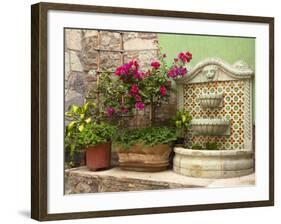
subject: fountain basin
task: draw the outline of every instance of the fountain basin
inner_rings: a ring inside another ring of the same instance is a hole
[[[220,106],[223,98],[223,94],[203,94],[199,96],[200,106],[203,108],[212,108],[210,109],[216,108]]]
[[[175,156],[173,160],[173,168],[174,172],[187,176],[193,177],[210,178],[226,178],[237,177],[247,175],[253,173],[254,171],[253,151],[248,149],[234,150],[196,150],[177,147],[174,148]]]
[[[215,136],[222,135],[229,135],[230,133],[230,121],[225,119],[213,118],[203,118],[199,119],[193,119],[191,122],[191,128],[195,135]]]

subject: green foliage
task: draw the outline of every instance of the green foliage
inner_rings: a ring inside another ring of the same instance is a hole
[[[116,127],[109,124],[103,123],[99,124],[95,123],[90,123],[85,126],[85,127],[78,135],[78,144],[84,147],[93,146],[98,144],[103,143],[110,141],[115,134],[116,132]]]
[[[129,108],[130,101],[130,97],[126,96],[127,87],[120,79],[109,72],[104,72],[100,75],[99,80],[99,82],[97,86],[96,93],[99,93],[99,104],[101,112],[105,113],[107,108],[115,108],[117,112],[118,111],[123,97],[123,107],[128,108]],[[97,98],[97,94],[92,94],[93,98]]]
[[[197,150],[201,150],[204,148],[199,144],[197,143],[192,145],[192,149]]]
[[[168,100],[170,96],[170,94],[172,79],[169,79],[166,73],[161,72],[161,70],[152,69],[150,73],[145,77],[141,83],[139,83],[140,89],[140,94],[142,97],[144,103],[146,104],[150,104],[152,103],[158,106],[160,106],[162,102],[168,102]],[[160,88],[161,86],[165,88],[166,90],[165,96],[161,94],[160,89]]]
[[[173,124],[176,128],[177,129],[177,133],[178,137],[183,137],[184,133],[185,132],[187,131],[190,125],[192,118],[192,117],[188,111],[184,109],[179,109],[181,110],[177,110],[176,114],[172,120],[173,120]]]
[[[160,144],[168,144],[177,139],[176,138],[175,130],[171,128],[165,127],[149,127],[147,128],[130,130],[126,130],[125,132],[120,134],[117,138],[115,142],[120,145],[121,145],[126,149],[138,143],[141,143],[145,145],[152,146]]]
[[[72,167],[74,163],[74,160],[75,154],[79,154],[83,150],[81,145],[78,140],[78,136],[84,129],[87,124],[91,123],[94,119],[97,120],[96,108],[96,104],[94,103],[88,102],[81,106],[78,106],[74,104],[70,106],[68,111],[65,113],[66,121],[67,119],[68,123],[66,126],[65,132],[64,147],[65,152],[69,153],[69,161],[70,159],[68,166]]]
[[[69,122],[66,127],[66,135],[68,136],[72,136],[73,133],[80,132],[84,129],[85,125],[89,123],[93,120],[93,116],[95,113],[96,105],[97,104],[88,102],[81,106],[78,106],[74,104],[70,106],[69,111],[66,112],[65,115],[66,118]]]
[[[218,150],[218,146],[216,142],[207,142],[206,145],[206,150]]]

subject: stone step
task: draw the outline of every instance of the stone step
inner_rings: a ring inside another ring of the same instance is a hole
[[[117,167],[108,170],[98,171],[90,171],[85,166],[81,167],[65,170],[65,194],[87,193],[106,192],[134,191],[170,189],[185,188],[220,187],[248,186],[255,184],[255,174],[235,178],[221,179],[216,179],[196,178],[183,176],[175,173],[171,170],[167,170],[165,171],[152,173],[129,171],[124,171]]]

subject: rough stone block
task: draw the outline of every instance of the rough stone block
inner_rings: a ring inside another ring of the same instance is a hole
[[[70,67],[72,71],[81,71],[81,72],[83,71],[83,67],[81,63],[80,59],[77,52],[73,51],[70,51]]]
[[[81,42],[81,30],[77,29],[68,29],[65,31],[66,47],[68,49],[80,51],[82,47]]]

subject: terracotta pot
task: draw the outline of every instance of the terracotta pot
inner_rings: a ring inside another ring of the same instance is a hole
[[[95,171],[101,169],[105,169],[110,167],[111,157],[111,142],[107,142],[107,143],[98,144],[98,145],[88,147],[86,150],[86,164],[88,168],[89,169]]]
[[[169,163],[169,156],[171,152],[171,147],[167,144],[161,144],[153,146],[146,146],[142,144],[137,144],[128,149],[125,149],[120,146],[116,148],[117,154],[118,152],[119,164],[120,168],[126,170],[138,171],[151,172],[155,172],[162,171],[168,169]]]

